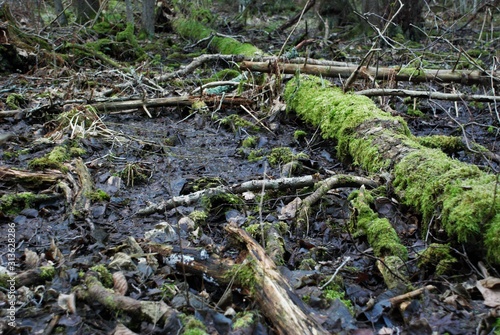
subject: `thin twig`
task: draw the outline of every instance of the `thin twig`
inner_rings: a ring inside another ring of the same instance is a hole
[[[330,279],[323,285],[319,288],[322,290],[332,282],[335,278],[340,269],[349,261],[350,261],[351,257],[349,255],[340,265],[336,270]]]

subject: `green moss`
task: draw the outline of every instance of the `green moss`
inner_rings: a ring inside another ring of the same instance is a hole
[[[239,76],[240,72],[236,70],[228,68],[219,71],[212,76],[207,82],[218,81],[228,81]]]
[[[307,132],[303,130],[297,130],[295,131],[293,136],[295,140],[299,140],[303,138],[307,135]]]
[[[403,67],[399,69],[398,74],[405,75],[407,75],[413,78],[425,78],[425,71],[423,68],[407,67]]]
[[[45,280],[51,280],[54,278],[56,271],[55,273],[55,268],[52,266],[41,266],[40,269],[40,277]]]
[[[262,228],[260,224],[251,224],[253,225],[248,225],[248,226],[244,228],[252,237],[256,238],[261,232],[261,228]]]
[[[456,152],[464,148],[463,142],[460,137],[455,136],[437,135],[430,135],[432,136],[417,137],[417,142],[422,145],[429,148],[438,148],[444,151],[449,152]]]
[[[70,147],[69,150],[69,155],[72,157],[78,157],[82,156],[86,154],[86,150],[82,148],[76,147]]]
[[[248,257],[243,263],[232,266],[230,270],[226,272],[224,276],[229,280],[233,279],[241,286],[247,289],[251,292],[255,292],[257,282],[253,267],[255,261]]]
[[[265,151],[262,149],[251,150],[248,156],[248,161],[251,162],[255,162],[260,160],[264,158],[265,156]]]
[[[407,109],[407,114],[411,116],[420,117],[424,117],[425,115],[422,111],[417,108],[409,107]]]
[[[100,189],[97,190],[92,192],[89,192],[84,195],[91,200],[97,202],[104,201],[108,201],[110,200],[110,196],[104,191]]]
[[[329,301],[330,303],[338,299],[347,307],[352,315],[354,315],[354,308],[350,299],[346,298],[345,295],[345,291],[342,286],[341,279],[340,281],[339,279],[340,283],[337,281],[333,281],[323,289],[323,297]]]
[[[189,214],[189,218],[190,218],[196,223],[201,223],[205,222],[208,217],[208,213],[205,211],[194,210],[194,211]]]
[[[90,270],[96,272],[99,276],[99,280],[102,284],[105,287],[109,288],[113,287],[113,276],[105,266],[101,264],[92,266]]]
[[[453,270],[452,265],[458,261],[451,254],[450,246],[447,244],[441,244],[433,243],[426,248],[420,255],[418,262],[418,266],[438,275],[442,275],[447,273]]]
[[[299,270],[314,270],[317,264],[317,263],[314,259],[310,258],[307,258],[302,260],[299,266]]]
[[[160,288],[160,289],[162,292],[162,297],[164,298],[171,299],[177,294],[178,290],[175,284],[173,283],[164,282]]]
[[[412,135],[405,122],[400,118],[395,118],[378,108],[368,97],[343,93],[340,89],[333,87],[329,82],[313,76],[300,75],[289,81],[285,88],[284,96],[288,108],[294,110],[301,118],[315,126],[319,127],[324,138],[335,139],[337,143],[337,152],[340,159],[352,157],[355,163],[370,171],[376,172],[389,166],[390,162],[382,157],[374,143],[378,136],[369,134],[363,135],[355,130],[362,125],[368,125],[372,123],[389,123],[391,137],[398,136],[404,137]]]
[[[254,324],[256,320],[255,315],[253,312],[248,311],[246,312],[238,313],[234,322],[232,326],[232,330],[242,329],[240,328],[245,329],[250,327]]]
[[[214,208],[220,206],[231,206],[235,205],[238,206],[243,204],[243,201],[236,195],[228,193],[221,192],[217,192],[216,194],[211,195],[203,196],[201,200],[202,205],[209,211]]]
[[[408,286],[407,277],[407,273],[405,264],[403,260],[399,256],[395,255],[384,257],[383,264],[381,260],[377,260],[376,264],[384,279],[385,284],[389,289],[393,289],[400,286]]]
[[[6,105],[11,109],[17,109],[21,108],[21,104],[22,105],[26,102],[24,97],[20,94],[16,93],[12,93],[8,95],[6,99]]]
[[[273,166],[283,165],[292,161],[300,159],[307,159],[308,157],[305,153],[294,154],[290,147],[276,147],[278,148],[273,148],[267,158],[270,165]]]
[[[185,325],[184,329],[182,333],[184,335],[209,335],[206,330],[206,328],[202,321],[201,321],[197,319],[192,316],[190,316],[185,319]]]
[[[210,46],[223,54],[238,54],[252,57],[258,54],[262,54],[261,50],[249,43],[242,43],[230,37],[226,37],[214,36],[211,41]],[[213,33],[212,29],[208,28],[201,22],[193,18],[190,14],[190,19],[186,19],[180,18],[173,21],[173,26],[177,33],[183,37],[194,40],[198,40],[209,37]]]
[[[124,30],[116,34],[116,41],[119,42],[128,42],[132,48],[131,48],[137,57],[142,57],[145,53],[145,52],[140,46],[138,43],[134,33],[134,24],[128,22]]]
[[[56,146],[51,152],[44,156],[39,158],[35,158],[28,163],[28,166],[32,169],[38,170],[49,169],[57,169],[63,172],[67,172],[68,168],[63,165],[63,163],[70,159],[70,155],[66,147],[67,146]]]
[[[34,204],[36,200],[45,197],[44,195],[38,196],[30,192],[19,192],[21,193],[9,194],[4,194],[0,199],[0,212],[9,215],[13,215],[17,214],[26,208],[31,208]]]
[[[242,142],[242,147],[247,148],[254,148],[257,144],[258,137],[254,136],[247,136]]]
[[[251,130],[255,131],[259,131],[260,128],[249,121],[243,118],[237,114],[232,114],[220,120],[221,125],[225,126],[235,132],[240,128],[250,129]]]
[[[368,192],[364,191],[364,193],[359,192],[354,195],[351,201],[356,210],[357,215],[353,216],[353,219],[357,225],[357,228],[361,230],[367,237],[369,244],[373,248],[375,256],[382,257],[393,255],[397,256],[404,260],[408,259],[408,254],[404,245],[402,245],[396,232],[390,223],[386,218],[379,218],[377,214],[371,209],[369,205],[373,200]]]

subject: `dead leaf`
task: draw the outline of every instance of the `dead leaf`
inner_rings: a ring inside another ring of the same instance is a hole
[[[58,306],[64,310],[72,314],[76,314],[76,306],[75,297],[74,293],[72,293],[68,295],[66,294],[60,294],[58,298]]]
[[[295,218],[297,210],[301,207],[302,200],[298,197],[296,198],[281,209],[281,214],[279,217],[280,220],[284,220],[291,219]]]
[[[25,264],[27,269],[32,269],[37,267],[39,263],[40,258],[39,257],[36,253],[26,248],[24,253],[25,255]]]
[[[118,294],[123,295],[121,296],[125,295],[128,289],[128,284],[126,279],[123,273],[121,272],[114,272],[113,275],[114,291]]]
[[[500,279],[493,277],[487,277],[486,279],[480,280],[476,283],[476,286],[483,296],[484,300],[484,304],[489,307],[496,308],[500,306]]]

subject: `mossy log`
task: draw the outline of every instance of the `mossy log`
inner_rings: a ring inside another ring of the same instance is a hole
[[[468,85],[475,84],[491,85],[492,80],[499,83],[500,73],[496,72],[489,73],[476,70],[452,70],[430,69],[423,69],[406,67],[392,67],[388,68],[359,66],[325,66],[310,64],[295,64],[276,62],[257,62],[245,61],[239,64],[242,70],[247,70],[268,73],[277,73],[294,74],[298,72],[305,74],[311,74],[326,77],[337,77],[348,78],[357,72],[357,77],[372,80],[389,80],[419,82],[427,82],[431,81],[442,82],[455,82]]]
[[[387,171],[392,173],[394,188],[402,203],[413,207],[422,214],[424,224],[422,228],[426,232],[430,222],[434,222],[432,228],[443,228],[449,236],[456,238],[458,243],[465,243],[471,253],[482,257],[484,252],[490,261],[500,265],[500,201],[498,176],[480,170],[477,166],[471,165],[452,159],[440,150],[423,147],[411,133],[405,121],[399,117],[394,117],[378,108],[368,97],[344,93],[329,82],[313,76],[299,75],[286,84],[284,96],[289,109],[293,110],[306,121],[320,128],[323,137],[335,140],[337,152],[341,159],[352,159],[353,163],[372,173]]]
[[[263,54],[263,51],[249,43],[243,43],[231,37],[223,36],[217,34],[211,29],[207,27],[197,20],[186,18],[180,16],[174,20],[173,19],[172,25],[177,34],[187,39],[195,40],[199,40],[211,38],[211,40],[208,44],[214,49],[222,54],[243,55],[250,57]]]

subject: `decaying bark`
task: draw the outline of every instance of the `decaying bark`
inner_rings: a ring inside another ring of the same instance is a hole
[[[358,78],[363,78],[371,80],[383,80],[421,82],[427,82],[431,81],[442,82],[457,82],[463,84],[481,84],[490,85],[492,81],[499,83],[500,72],[494,72],[488,73],[475,70],[455,70],[415,69],[401,67],[385,68],[380,67],[350,66],[345,67],[339,66],[324,66],[309,64],[293,64],[277,62],[255,62],[245,61],[240,64],[241,69],[259,72],[270,73],[277,73],[294,74],[296,73],[309,74],[326,77],[334,77],[349,78],[353,73],[358,72]]]
[[[37,188],[42,188],[52,186],[60,180],[64,179],[65,175],[59,171],[55,170],[46,170],[42,172],[33,172],[21,170],[6,168],[8,167],[0,167],[0,179],[4,183],[8,185],[21,185],[26,188],[30,189]]]
[[[72,206],[72,212],[75,213],[82,214],[86,213],[89,209],[91,203],[88,194],[93,191],[94,187],[92,179],[88,170],[83,162],[81,158],[75,159],[75,171],[79,178],[78,191],[73,202]]]
[[[256,281],[253,289],[255,301],[258,303],[262,312],[273,324],[278,334],[296,335],[319,334],[329,334],[309,313],[306,307],[298,296],[296,296],[288,282],[284,279],[278,271],[276,265],[266,254],[263,248],[245,231],[239,228],[228,225],[225,229],[235,238],[246,245],[248,252],[248,256],[251,260],[252,268]]]

